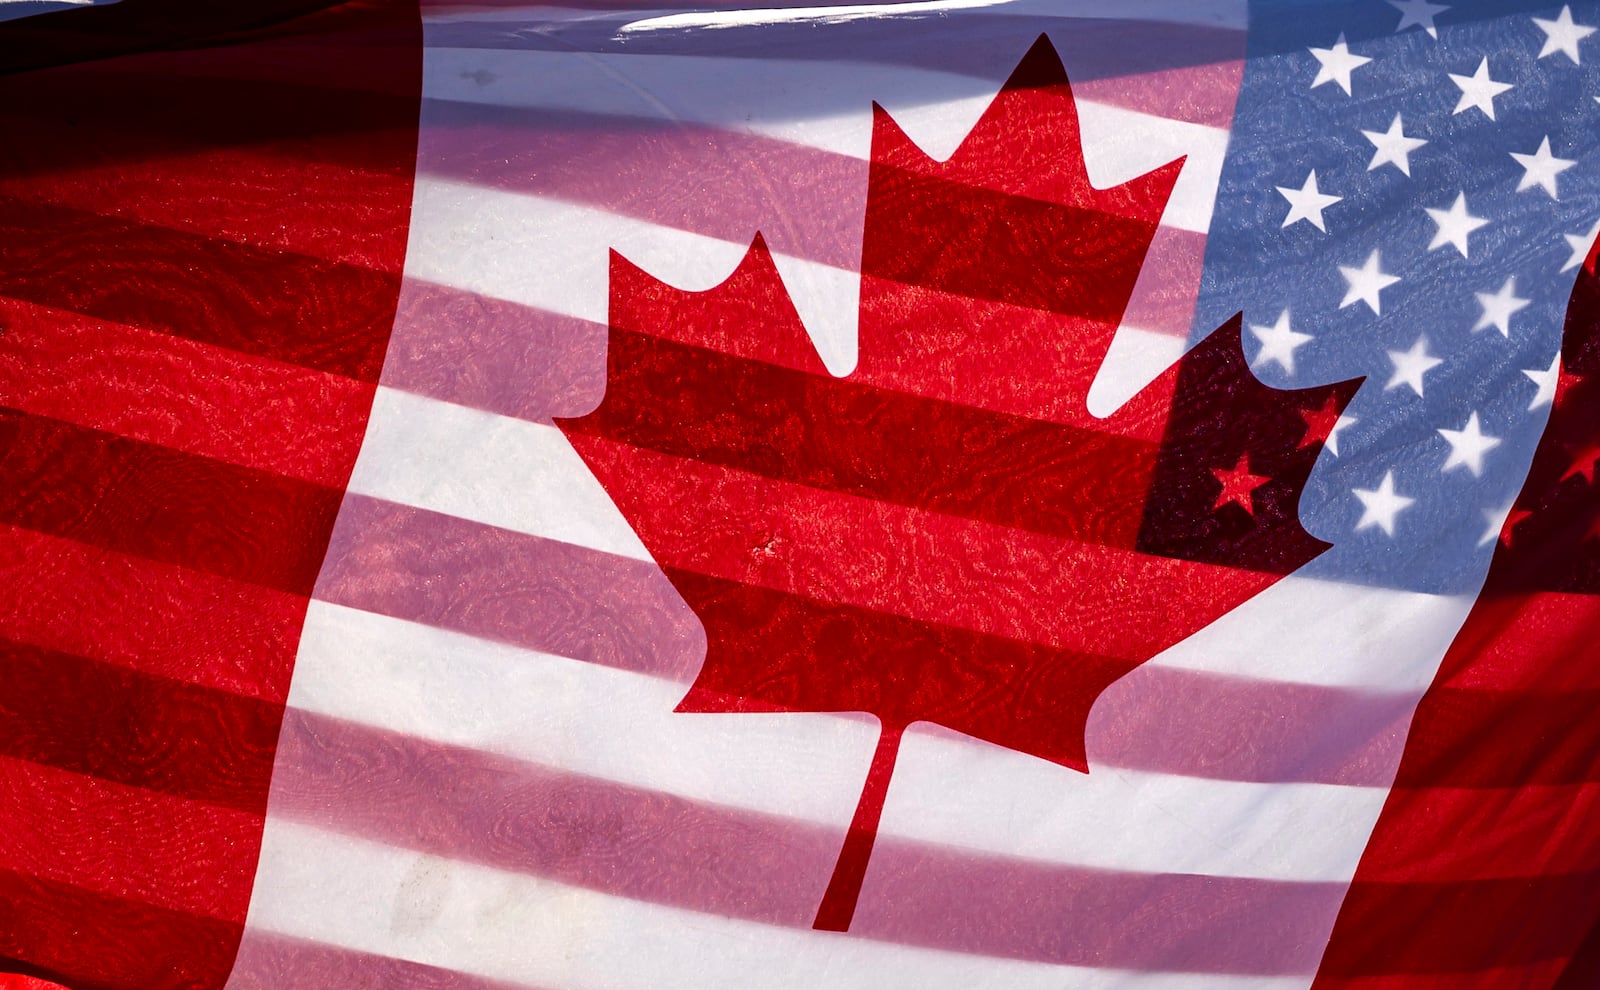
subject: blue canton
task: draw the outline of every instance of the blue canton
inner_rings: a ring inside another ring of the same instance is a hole
[[[1458,593],[1476,590],[1549,413],[1566,302],[1600,214],[1600,4],[1431,3],[1420,0],[1367,0],[1337,5],[1258,0],[1252,5],[1248,61],[1210,234],[1194,333],[1200,337],[1242,309],[1246,351],[1258,375],[1270,385],[1296,387],[1367,376],[1312,474],[1300,511],[1307,530],[1336,545],[1302,573],[1420,591]]]

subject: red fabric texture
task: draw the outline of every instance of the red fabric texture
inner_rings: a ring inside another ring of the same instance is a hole
[[[316,5],[255,6],[225,14],[136,3],[6,24],[7,55],[0,83],[0,571],[9,593],[0,602],[0,967],[81,990],[220,988],[232,967],[250,896],[273,760],[301,623],[364,428],[397,303],[410,207],[422,56],[415,5],[356,3],[255,30],[221,34]],[[205,47],[185,49],[162,17],[209,34]],[[168,50],[83,61],[84,56],[174,45]],[[19,990],[45,986],[19,974],[0,979]]]

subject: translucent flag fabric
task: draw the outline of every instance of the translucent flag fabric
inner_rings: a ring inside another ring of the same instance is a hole
[[[0,23],[0,567],[12,592],[0,607],[0,969],[78,988],[1178,987],[1296,988],[1591,987],[1600,976],[1600,833],[1593,822],[1595,502],[1596,229],[1600,221],[1600,11],[1595,4],[963,1],[775,6],[475,3],[200,6],[125,0]]]

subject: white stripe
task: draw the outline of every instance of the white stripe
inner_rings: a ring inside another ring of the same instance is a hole
[[[610,780],[748,810],[832,824],[843,832],[853,812],[875,744],[876,728],[864,719],[812,714],[674,714],[685,685],[545,654],[315,601],[306,620],[289,703],[298,708],[426,739],[490,751]],[[1284,880],[1348,881],[1387,791],[1325,784],[1260,784],[1098,768],[1088,776],[1052,763],[938,730],[907,733],[881,825],[881,832],[1056,863],[1147,873],[1188,873]]]
[[[869,157],[873,101],[886,108],[909,137],[934,159],[948,159],[995,96],[1001,81],[899,66],[849,62],[433,47],[425,50],[424,96],[434,99],[699,124],[760,135],[862,159]],[[1229,133],[1225,129],[1177,120],[1078,98],[1083,150],[1091,181],[1100,189],[1125,182],[1184,155],[1188,157],[1161,222],[1168,226],[1196,232],[1207,231]]]
[[[376,391],[366,434],[348,486],[350,491],[634,559],[651,560],[646,548],[560,431],[554,427],[489,413],[380,386]]]
[[[635,558],[647,557],[629,525],[555,427],[512,419],[380,388],[351,489],[387,500]],[[1471,596],[1439,596],[1295,576],[1288,577],[1149,662],[1158,666],[1215,673],[1262,681],[1421,694],[1471,605]]]
[[[1136,986],[1142,990],[1289,990],[1306,986],[1306,977],[1277,978],[1147,973],[1053,965],[901,946],[861,938],[770,926],[635,901],[509,872],[402,850],[268,817],[248,923],[250,928],[526,985],[581,990],[700,990],[751,986],[763,990],[1062,990],[1108,990]]]

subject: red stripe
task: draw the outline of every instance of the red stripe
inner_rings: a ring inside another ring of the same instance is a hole
[[[1499,987],[1496,970],[1545,962],[1556,970],[1582,940],[1592,919],[1583,906],[1592,905],[1600,878],[1600,869],[1587,872],[1501,879],[1460,880],[1453,882],[1386,884],[1368,883],[1358,875],[1340,911],[1339,928],[1323,959],[1315,986],[1332,988],[1363,987],[1366,977],[1451,974],[1459,987]],[[1389,930],[1371,924],[1353,925],[1347,919],[1380,918],[1403,926]]]
[[[1362,859],[1361,880],[1373,884],[1425,883],[1436,878],[1466,876],[1500,880],[1551,874],[1600,873],[1600,841],[1588,841],[1600,819],[1600,783],[1554,786],[1514,783],[1501,788],[1454,789],[1439,785],[1396,794],[1385,813],[1404,814],[1411,827],[1404,832],[1388,829],[1377,835]],[[1443,834],[1451,835],[1450,842],[1438,841]]]
[[[0,968],[17,969],[57,981],[75,990],[221,987],[226,980],[242,925],[158,907],[144,902],[97,893],[78,887],[0,868]]]
[[[1407,722],[1416,702],[1414,694],[1380,692],[1287,682],[1272,682],[1146,663],[1129,672],[1094,703],[1086,734],[1092,765],[1125,768],[1190,777],[1275,783],[1311,782],[1387,788],[1404,745]]]
[[[1463,627],[1452,646],[1453,661],[1441,668],[1438,686],[1442,689],[1486,690],[1515,696],[1535,689],[1547,695],[1600,690],[1600,665],[1580,662],[1556,663],[1552,658],[1585,656],[1593,646],[1595,629],[1600,629],[1600,596],[1546,591],[1531,595],[1504,595],[1487,588],[1472,609],[1475,620]]]
[[[973,405],[998,412],[1156,443],[1162,439],[1176,381],[1175,366],[1131,398],[1107,420],[1090,415],[1084,399],[1100,370],[1119,323],[1102,324],[989,300],[975,299],[866,276],[862,280],[860,362],[849,379],[858,384]]]
[[[338,491],[20,412],[0,409],[0,521],[160,562],[175,564],[296,594],[310,594],[341,497]]]
[[[939,950],[1017,958],[1100,969],[1192,973],[1194,986],[1206,986],[1204,974],[1309,975],[1316,967],[1323,936],[1337,911],[1344,889],[1342,884],[1187,874],[1133,873],[1027,861],[948,846],[879,839],[850,933],[854,935]]]
[[[1332,987],[1338,990],[1496,990],[1546,988],[1557,990],[1595,990],[1596,982],[1555,985],[1563,970],[1565,960],[1552,959],[1480,969],[1470,973],[1457,972],[1433,974],[1427,973],[1378,973],[1356,976],[1342,976],[1335,979],[1320,975],[1316,985]]]
[[[1600,781],[1600,690],[1566,692],[1457,690],[1441,686],[1431,704],[1419,710],[1413,720],[1404,763],[1394,786],[1405,788],[1445,788],[1548,787]],[[1493,735],[1485,738],[1483,726],[1494,725]],[[1515,636],[1515,626],[1505,631]]]
[[[395,335],[384,363],[383,385],[453,403],[526,420],[545,421],[557,416],[581,416],[593,410],[604,393],[608,328],[601,324],[408,278],[403,289],[396,324],[405,330]]]
[[[893,153],[873,150],[869,223],[861,265],[862,275],[966,298],[1002,302],[1024,309],[1048,312],[1115,327],[1120,319],[1160,216],[1132,197],[1103,197],[1083,203],[1059,202],[1016,193],[1030,184],[1015,180],[1016,165],[966,161],[958,179],[929,174],[926,161],[891,164]],[[1170,186],[1178,169],[1165,167],[1133,182],[1145,187]],[[968,136],[957,159],[981,149],[981,143]],[[960,224],[951,225],[950,204],[961,204]],[[884,111],[878,109],[879,128],[893,127]],[[1020,257],[1033,258],[1037,269],[1016,263]],[[1050,125],[1032,121],[1029,126],[1046,134]],[[887,237],[883,230],[892,223],[895,233]],[[1041,198],[1054,191],[1036,190]],[[1008,263],[995,264],[998,254]],[[1092,252],[1079,245],[1094,244]],[[1019,154],[1013,146],[1005,154]]]
[[[245,933],[228,985],[231,990],[536,990],[527,983],[511,984],[399,959],[264,933],[253,929]]]
[[[623,558],[352,494],[347,495],[315,594],[318,599],[571,658],[688,682],[704,658],[705,638],[700,624],[655,563]]]
[[[859,711],[878,716],[886,730],[900,730],[916,720],[929,722],[1087,772],[1084,732],[1089,709],[1100,692],[1139,662],[991,636],[717,580],[681,571],[667,572],[705,624],[710,642],[701,672],[676,710],[684,712]],[[881,670],[894,670],[917,689],[907,693],[882,684],[876,676]],[[992,690],[997,671],[1011,675],[1007,692]]]
[[[110,781],[263,815],[282,706],[148,675],[83,658],[0,640],[0,754]]]
[[[1558,980],[1554,982],[1553,990],[1591,990],[1600,985],[1600,920],[1597,921],[1562,971]]]
[[[603,482],[626,473],[673,479],[672,502],[693,512],[659,513],[646,504],[661,494],[640,486],[606,485],[626,517],[652,519],[651,549],[663,567],[756,586],[825,603],[847,605],[1003,637],[1129,659],[1150,657],[1273,582],[1260,572],[1199,564],[1059,538],[945,514],[936,507],[909,507],[767,478],[586,436],[572,436],[575,447]],[[1018,468],[1024,482],[1015,493],[1019,512],[1038,477]],[[971,594],[980,580],[985,594]]]
[[[0,757],[0,869],[36,876],[113,897],[140,900],[156,907],[234,922],[244,921],[254,870],[254,851],[259,841],[260,815],[175,797],[7,757]]]
[[[276,250],[270,250],[76,210],[0,198],[0,295],[209,343],[370,382],[376,382],[399,287],[398,275]]]
[[[633,787],[290,708],[286,711],[272,798],[273,815],[448,858],[457,858],[654,903],[808,929],[837,854],[844,828],[722,807],[672,794]]]
[[[1161,226],[1153,237],[1133,295],[1123,316],[1124,325],[1185,340],[1188,336],[1195,313],[1204,261],[1207,234]]]
[[[1084,98],[1171,119],[1227,129],[1231,124],[1244,70],[1245,30],[1156,22],[1109,22],[1104,33],[1058,30],[1050,32],[1075,77],[1084,77],[1083,62],[1088,62],[1090,74],[1101,78],[1085,78],[1078,88]],[[1135,41],[1163,47],[1149,53],[1146,65],[1138,72],[1131,72],[1126,60]]]
[[[0,403],[19,410],[317,484],[343,487],[357,453],[374,387],[337,376],[172,336],[0,298]]]
[[[134,669],[158,676],[279,703],[286,698],[296,645],[307,602],[305,598],[15,528],[0,526],[0,585],[27,593],[0,597],[0,637]]]
[[[527,192],[736,243],[746,243],[759,230],[775,251],[849,270],[860,270],[860,223],[864,211],[868,163],[863,159],[763,136],[684,122],[662,122],[430,99],[425,102],[420,154],[428,172],[486,187]]]
[[[315,73],[285,71],[254,51],[258,43],[223,67],[216,52],[140,57],[65,71],[34,72],[0,79],[0,131],[30,137],[10,144],[0,168],[0,195],[269,251],[302,255],[380,272],[397,272],[402,266],[416,136],[416,94],[364,91],[387,81],[383,72],[344,80],[329,78],[332,65],[320,65]],[[382,56],[346,47],[337,62],[373,62]]]
[[[560,424],[598,474],[591,455],[621,468],[627,460],[592,449],[617,443],[637,447],[640,460],[661,462],[647,450],[740,470],[755,485],[763,476],[823,490],[1114,547],[1132,547],[1158,448],[1153,443],[864,386],[613,328],[610,337],[606,401],[589,417]]]

